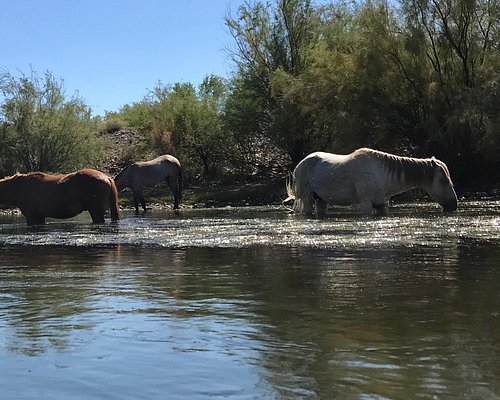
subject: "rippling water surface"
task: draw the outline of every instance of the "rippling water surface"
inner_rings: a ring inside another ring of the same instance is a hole
[[[69,221],[53,221],[40,228],[26,228],[23,217],[0,217],[0,399],[161,399],[252,398],[357,399],[500,399],[500,202],[466,202],[455,215],[443,215],[431,204],[412,204],[392,208],[390,217],[365,219],[352,210],[338,209],[322,220],[302,218],[271,208],[184,210],[179,216],[167,211],[136,216],[125,212],[120,223],[94,227],[86,214]]]

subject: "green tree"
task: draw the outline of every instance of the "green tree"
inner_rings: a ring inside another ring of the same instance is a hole
[[[307,138],[312,148],[337,152],[345,152],[361,146],[372,146],[384,149],[400,147],[402,127],[408,125],[400,104],[406,104],[401,98],[403,92],[396,76],[396,69],[387,56],[387,50],[394,41],[391,30],[394,19],[384,3],[372,2],[358,6],[340,4],[324,8],[322,15],[321,34],[309,52],[309,65],[300,75],[293,77],[286,73],[275,74],[274,87],[283,96],[296,104],[303,114],[309,115],[313,122],[308,132]]]
[[[239,10],[237,18],[226,18],[236,44],[234,55],[237,69],[226,105],[225,120],[239,143],[267,139],[288,153],[294,165],[308,152],[316,150],[346,152],[362,146],[370,146],[396,153],[426,156],[433,154],[448,162],[454,172],[455,182],[470,183],[478,179],[498,181],[500,138],[498,87],[500,79],[500,3],[489,0],[405,0],[394,2],[375,0],[336,3],[315,8],[306,0],[278,0],[272,3],[245,3]]]
[[[427,139],[425,143],[429,149],[448,159],[461,179],[470,183],[477,180],[499,180],[496,173],[500,160],[500,130],[498,88],[500,81],[500,3],[489,0],[432,0],[426,1],[402,0],[405,23],[404,28],[408,35],[408,42],[419,43],[412,48],[427,62],[419,65],[423,82],[422,97],[425,111],[422,115],[422,125],[426,131]],[[402,57],[398,59],[407,71],[415,68],[414,60]]]
[[[209,74],[197,88],[192,83],[176,83],[172,85],[166,85],[159,82],[155,87],[142,101],[122,108],[120,112],[109,116],[109,122],[116,121],[122,121],[125,126],[136,129],[143,138],[141,151],[137,155],[143,157],[164,153],[172,154],[179,158],[189,175],[211,180],[217,178],[220,174],[231,170],[231,155],[234,149],[234,141],[231,134],[227,131],[223,122],[223,116],[227,93],[227,86],[223,79]]]
[[[239,8],[237,17],[226,17],[226,23],[235,41],[237,49],[233,54],[238,70],[238,77],[233,83],[235,87],[233,93],[236,97],[228,100],[228,124],[234,132],[244,131],[247,137],[268,137],[279,147],[286,151],[294,162],[298,162],[311,148],[307,136],[312,122],[308,115],[302,113],[295,103],[278,91],[273,90],[273,82],[276,74],[287,74],[292,78],[301,74],[307,68],[309,47],[317,39],[320,16],[308,0],[279,0],[276,5],[257,3],[246,3]],[[253,116],[250,121],[246,121],[246,114]]]
[[[0,86],[4,99],[0,106],[0,118],[2,125],[0,140],[3,145],[0,149],[0,158],[3,162],[3,173],[11,173],[15,171],[66,171],[92,165],[98,160],[100,147],[96,132],[96,121],[92,118],[90,109],[78,96],[66,99],[62,82],[58,82],[48,71],[41,78],[33,71],[30,76],[23,75],[19,78],[7,72],[0,74]]]

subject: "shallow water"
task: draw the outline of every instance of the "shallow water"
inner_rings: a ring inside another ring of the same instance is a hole
[[[386,218],[364,218],[349,209],[336,209],[324,220],[301,218],[273,208],[185,210],[179,215],[166,211],[137,216],[125,212],[120,223],[93,227],[87,214],[68,221],[53,221],[41,228],[27,228],[22,217],[0,216],[0,399],[139,399],[273,398],[370,399],[500,399],[500,202],[466,202],[453,215],[444,215],[432,204],[413,204],[394,207]]]

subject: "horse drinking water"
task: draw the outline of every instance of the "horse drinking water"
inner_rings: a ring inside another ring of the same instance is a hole
[[[372,214],[374,210],[379,214],[385,214],[388,208],[389,200],[394,195],[416,188],[424,188],[430,196],[440,204],[445,212],[455,211],[457,207],[457,197],[453,187],[449,171],[445,163],[432,157],[423,159],[399,156],[366,148],[361,148],[348,155],[341,155],[322,152],[316,152],[307,156],[298,164],[293,172],[292,182],[287,185],[288,199],[295,199],[293,210],[299,213],[313,214],[314,208],[318,217],[324,215],[328,204],[343,205],[360,204],[361,212],[366,215]]]
[[[178,159],[170,155],[162,155],[150,161],[138,162],[129,165],[120,171],[114,179],[118,190],[121,191],[128,187],[132,188],[136,212],[139,212],[139,203],[141,203],[143,210],[146,211],[146,205],[143,193],[143,188],[160,183],[166,182],[172,191],[174,196],[174,210],[178,210],[182,194],[182,169]]]
[[[44,224],[46,217],[61,218],[70,218],[86,210],[90,213],[93,223],[104,223],[105,210],[110,209],[112,222],[119,220],[118,203],[118,192],[113,180],[103,173],[92,169],[85,169],[73,173],[55,175],[38,172],[34,172],[26,174],[16,174],[12,176],[0,179],[0,204],[18,207],[26,219],[28,225]]]

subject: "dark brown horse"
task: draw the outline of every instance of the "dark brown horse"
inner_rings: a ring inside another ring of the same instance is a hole
[[[60,219],[73,217],[86,210],[90,213],[93,223],[104,223],[105,210],[110,209],[112,222],[119,220],[118,203],[118,192],[113,180],[103,173],[92,169],[86,169],[63,175],[53,175],[40,172],[34,172],[26,174],[17,174],[0,180],[0,204],[18,207],[25,217],[28,225],[44,224],[46,216]]]

